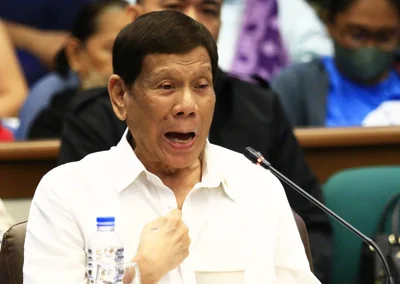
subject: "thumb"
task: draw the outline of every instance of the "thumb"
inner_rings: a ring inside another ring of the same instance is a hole
[[[182,216],[182,211],[179,209],[172,209],[167,215],[166,217],[170,217],[181,218]]]

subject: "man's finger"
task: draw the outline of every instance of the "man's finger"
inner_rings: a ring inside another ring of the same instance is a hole
[[[179,220],[182,216],[182,211],[178,209],[174,209],[172,210],[168,213],[166,217],[179,218]]]

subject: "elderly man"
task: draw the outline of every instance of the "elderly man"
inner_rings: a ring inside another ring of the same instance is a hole
[[[215,81],[216,105],[209,135],[210,142],[241,153],[246,146],[250,146],[260,151],[275,167],[316,198],[322,201],[322,194],[318,183],[304,159],[304,157],[277,97],[268,87],[263,87],[248,83],[228,75],[220,71]],[[102,91],[96,90],[89,91],[76,98],[71,107],[71,112],[66,115],[62,137],[62,142],[59,160],[60,164],[80,160],[88,154],[99,151],[107,150],[118,143],[126,128],[126,123],[118,119],[114,115],[107,90]],[[330,283],[331,253],[331,229],[328,217],[320,210],[291,189],[286,187],[286,193],[291,206],[305,221],[309,234],[315,272],[318,278],[324,283]],[[169,9],[177,10],[189,16],[202,23],[211,33],[215,41],[218,37],[221,24],[220,17],[222,0],[197,0],[169,1],[141,0],[138,5],[132,6],[132,14],[139,15],[154,11]]]
[[[126,260],[132,259],[138,262],[143,283],[177,284],[242,283],[305,283],[320,283],[311,272],[293,216],[282,186],[272,174],[248,162],[242,155],[209,143],[207,139],[212,120],[215,102],[214,82],[216,78],[218,57],[216,45],[211,35],[204,26],[183,14],[173,11],[162,11],[144,15],[122,30],[116,40],[113,50],[113,64],[114,74],[110,79],[108,88],[114,111],[118,118],[127,122],[128,128],[117,146],[108,151],[92,154],[78,162],[58,167],[44,177],[35,194],[29,218],[25,246],[24,283],[85,283],[85,245],[94,230],[96,217],[107,211],[116,216],[118,232],[124,243]]]

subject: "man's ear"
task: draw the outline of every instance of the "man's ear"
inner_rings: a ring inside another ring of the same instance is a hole
[[[126,106],[125,97],[127,90],[127,88],[124,82],[120,76],[114,74],[110,77],[108,85],[108,90],[113,109],[114,112],[117,117],[123,122],[126,118]]]
[[[137,18],[143,13],[141,5],[135,4],[131,5],[128,5],[126,8],[126,12],[129,16],[130,17],[132,22],[136,20],[136,18]]]

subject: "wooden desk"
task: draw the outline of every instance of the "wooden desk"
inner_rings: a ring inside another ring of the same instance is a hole
[[[330,129],[296,129],[295,133],[305,153],[308,162],[321,183],[325,182],[329,176],[338,171],[347,168],[374,165],[400,165],[400,127],[391,127],[389,128],[352,128]],[[0,143],[0,198],[28,198],[32,197],[35,189],[42,176],[55,166],[60,144],[59,141],[43,141],[39,142]]]
[[[31,198],[42,176],[56,166],[56,158],[58,154],[60,142],[58,141],[40,141],[36,142],[26,142],[4,143],[0,143],[0,198],[4,199],[9,198]]]
[[[334,173],[343,169],[354,167],[381,165],[400,165],[400,127],[385,127],[381,128],[345,128],[329,129],[325,128],[303,129],[296,129],[295,134],[299,142],[305,153],[306,159],[320,182],[323,183]]]

